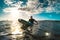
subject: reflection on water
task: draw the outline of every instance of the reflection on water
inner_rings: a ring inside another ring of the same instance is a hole
[[[20,28],[21,24],[17,25],[19,24],[16,22],[15,23],[11,21],[0,21],[0,40],[17,40],[21,39],[22,40],[21,38],[23,37],[22,32],[22,30]]]
[[[19,35],[12,35],[8,36],[0,36],[0,40],[22,40],[22,37]]]

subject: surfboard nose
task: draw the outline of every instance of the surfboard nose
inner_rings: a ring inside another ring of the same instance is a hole
[[[20,23],[22,19],[18,19],[18,20]]]

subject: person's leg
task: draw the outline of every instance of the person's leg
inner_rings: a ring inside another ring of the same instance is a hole
[[[30,31],[32,34],[32,26],[30,26]]]

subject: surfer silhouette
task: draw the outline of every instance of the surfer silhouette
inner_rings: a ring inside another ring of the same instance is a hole
[[[30,17],[29,21],[31,25],[30,28],[31,33],[32,31],[33,28],[32,28],[34,24],[38,24],[38,22],[32,17],[34,16],[30,16]]]
[[[28,30],[29,27],[31,32],[32,32],[32,27],[35,23],[35,21],[37,25],[39,23],[34,19],[33,19],[32,15],[29,20],[30,21],[27,21],[23,19],[18,19],[19,22],[23,24],[21,28],[21,29],[26,30]]]

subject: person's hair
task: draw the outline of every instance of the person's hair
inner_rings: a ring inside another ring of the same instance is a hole
[[[31,17],[33,17],[32,15]]]
[[[33,18],[33,16],[30,16],[30,18]]]

